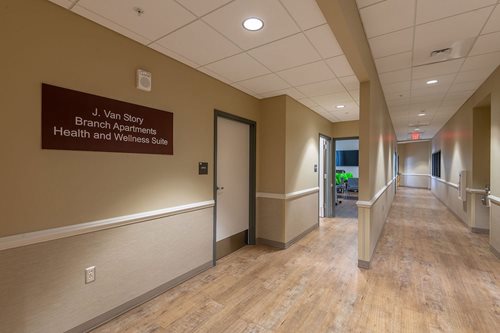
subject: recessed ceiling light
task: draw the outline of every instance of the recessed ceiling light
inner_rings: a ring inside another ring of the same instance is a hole
[[[436,84],[440,81],[434,79],[432,80],[430,80],[426,82],[427,85],[431,85]]]
[[[254,17],[250,17],[252,18],[248,18],[243,21],[243,26],[246,30],[253,31],[257,31],[262,29],[264,25],[263,21],[261,19]]]
[[[337,109],[341,109],[345,108],[345,105],[337,105],[336,107]]]
[[[421,112],[417,115],[421,117],[426,115],[426,113],[425,112]]]

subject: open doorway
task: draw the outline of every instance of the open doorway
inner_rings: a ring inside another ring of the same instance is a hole
[[[489,96],[476,106],[473,110],[472,165],[472,173],[467,182],[472,182],[467,186],[467,201],[468,223],[472,232],[481,233],[488,233],[490,228],[490,210],[489,203],[486,197],[489,193],[490,183],[490,167],[491,127],[491,97]]]
[[[357,210],[356,201],[358,200],[359,184],[359,138],[338,139],[335,140],[335,201],[336,208],[335,209],[336,217],[357,217]]]

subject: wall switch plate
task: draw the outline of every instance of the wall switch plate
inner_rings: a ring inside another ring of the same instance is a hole
[[[85,283],[88,284],[94,282],[96,278],[95,271],[96,267],[94,266],[92,266],[85,269]]]

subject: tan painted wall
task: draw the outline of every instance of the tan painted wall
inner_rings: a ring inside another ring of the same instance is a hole
[[[357,119],[356,121],[336,122],[331,124],[331,137],[336,138],[344,138],[359,137],[359,122]]]
[[[491,106],[488,107],[474,108],[472,113],[473,115],[473,156],[472,167],[473,173],[471,176],[472,184],[470,187],[482,189],[485,185],[490,184],[490,160],[491,130]]]
[[[382,190],[389,191],[386,186],[395,177],[393,165],[396,148],[396,137],[370,49],[363,27],[357,6],[355,1],[343,0],[316,0],[326,19],[344,52],[360,83],[360,109],[359,132],[360,147],[359,186],[360,190],[359,195],[360,200],[369,202]],[[359,220],[358,254],[360,261],[369,262],[383,226],[391,204],[393,195],[383,194],[386,199],[378,209],[378,203],[370,208],[364,208]]]
[[[431,157],[431,141],[425,141],[423,142],[415,142],[398,144],[399,163],[400,185],[403,186],[421,188],[430,188],[430,179],[431,167],[430,163]]]
[[[318,186],[318,173],[314,171],[314,164],[318,165],[319,155],[319,135],[322,134],[328,135],[331,127],[331,122],[322,117],[293,99],[287,96],[286,101],[286,193],[312,188]]]
[[[269,193],[285,195],[290,193],[318,187],[318,173],[314,171],[314,165],[318,163],[319,134],[329,135],[332,123],[288,96],[280,96],[262,100],[262,112],[260,118],[261,133],[260,138],[261,182],[260,191]],[[258,201],[258,238],[286,244],[304,232],[318,223],[318,199],[317,192],[306,196],[291,200],[260,197]],[[309,209],[299,209],[301,214],[296,214],[297,207],[304,207],[304,201]]]
[[[259,191],[273,193],[285,193],[285,158],[286,152],[285,148],[286,144],[286,97],[283,95],[275,97],[261,100],[261,108],[259,128],[259,142],[260,162],[258,166],[260,171],[259,186]]]
[[[469,99],[432,139],[432,152],[442,150],[442,163],[441,178],[452,183],[458,183],[460,170],[470,170],[468,184],[475,186],[481,183],[472,184],[472,176],[475,172],[473,165],[474,148],[473,144],[474,116],[474,108],[484,105],[486,99],[491,105],[491,117],[490,178],[492,195],[500,196],[500,174],[496,172],[500,167],[500,66],[478,89]],[[454,189],[446,190],[441,188],[450,186],[432,180],[432,191],[443,201],[466,223],[468,214],[467,209],[470,205],[459,201]],[[498,250],[500,249],[500,221],[496,219],[498,215],[492,214],[490,225],[490,244]],[[481,155],[481,147],[477,148]],[[479,124],[479,130],[484,124]],[[485,172],[481,167],[480,172]]]
[[[68,11],[45,0],[2,1],[2,8],[9,8],[0,12],[0,27],[2,43],[9,46],[9,52],[0,52],[0,58],[6,79],[2,81],[1,109],[5,111],[0,126],[4,139],[0,143],[3,163],[1,172],[4,176],[0,190],[0,209],[3,215],[0,230],[1,236],[67,225],[212,199],[213,143],[213,108],[258,121],[259,105],[258,100],[229,86]],[[45,150],[40,149],[40,124],[41,82],[174,112],[174,156],[135,154]],[[135,71],[139,67],[153,72],[153,92],[147,93],[135,89]],[[198,161],[208,161],[210,175],[197,176]]]

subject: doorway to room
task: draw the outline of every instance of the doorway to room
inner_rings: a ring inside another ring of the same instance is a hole
[[[319,182],[319,217],[321,218],[334,216],[334,207],[333,203],[334,199],[333,186],[333,179],[332,175],[333,171],[332,143],[332,139],[328,136],[320,135],[319,146],[319,168],[318,172]]]
[[[256,205],[255,201],[256,183],[256,122],[216,110],[214,122],[214,136],[215,140],[214,147],[214,196],[215,200],[214,219],[214,245],[213,250],[214,265],[217,260],[231,253],[248,244],[254,245],[256,241],[255,218]]]
[[[335,175],[335,217],[357,217],[357,208],[356,203],[358,199],[359,185],[359,137],[352,138],[338,139],[334,140],[335,144],[335,161],[334,165]]]
[[[490,95],[473,109],[472,161],[472,173],[469,179],[472,183],[467,185],[465,189],[469,192],[466,197],[471,198],[467,201],[468,223],[472,231],[478,233],[488,233],[490,228],[490,210],[488,197],[490,188],[491,134],[491,97]]]

